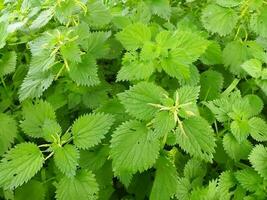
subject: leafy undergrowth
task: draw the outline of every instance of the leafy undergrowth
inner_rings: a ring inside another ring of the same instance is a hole
[[[97,200],[171,200],[267,200],[267,131],[265,103],[267,98],[267,0],[261,0],[102,0],[0,0],[0,7],[0,171],[0,198],[8,200]]]

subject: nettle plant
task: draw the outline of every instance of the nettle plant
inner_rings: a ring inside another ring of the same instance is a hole
[[[0,195],[0,199],[13,200],[42,200],[46,199],[69,200],[119,200],[231,200],[267,200],[267,128],[265,103],[267,99],[267,1],[263,0],[124,0],[0,0]]]

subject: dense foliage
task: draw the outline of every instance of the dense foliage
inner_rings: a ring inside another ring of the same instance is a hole
[[[14,200],[42,200],[46,199],[69,200],[120,200],[171,200],[267,200],[267,131],[265,103],[267,99],[267,0],[76,0],[0,0],[0,194],[0,198]]]

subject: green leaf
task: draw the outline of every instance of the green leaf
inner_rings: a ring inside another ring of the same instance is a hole
[[[249,50],[245,43],[243,43],[239,41],[232,41],[227,44],[223,50],[223,63],[227,69],[228,67],[230,71],[230,72],[236,75],[243,75],[244,73],[244,69],[240,66],[251,57]],[[235,54],[232,53],[235,52]]]
[[[100,32],[91,32],[86,35],[87,38],[86,39],[87,44],[85,45],[88,51],[91,54],[96,58],[102,58],[106,56],[109,52],[110,49],[108,43],[107,45],[107,40],[110,38],[111,34],[111,32],[110,31],[106,32],[98,31]]]
[[[200,83],[201,87],[200,94],[200,99],[206,101],[214,100],[215,99],[219,97],[222,89],[224,80],[222,74],[218,72],[210,70],[203,72],[200,76]]]
[[[160,100],[163,96],[168,94],[162,88],[158,86],[153,83],[145,82],[140,82],[132,87],[128,90],[122,93],[118,94],[119,99],[124,106],[127,112],[134,117],[138,119],[147,120],[151,120],[154,116],[158,109],[151,105],[149,104],[160,104]]]
[[[241,65],[241,66],[248,74],[254,78],[258,78],[260,77],[262,72],[261,73],[262,69],[262,64],[259,60],[255,59],[252,59],[248,60]]]
[[[224,36],[230,34],[233,30],[236,25],[238,20],[238,16],[234,9],[228,8],[224,8],[214,4],[209,4],[209,5],[205,7],[202,13],[201,20],[205,28],[212,33],[217,33],[221,36]]]
[[[262,100],[259,96],[253,94],[249,94],[245,96],[244,99],[247,100],[249,105],[248,105],[246,109],[248,110],[249,114],[249,116],[255,116],[261,113],[262,109],[263,111],[264,104]]]
[[[68,42],[68,43],[64,45],[60,48],[60,52],[64,59],[65,59],[72,62],[76,63],[80,63],[81,61],[81,52],[78,44],[76,43],[78,42]]]
[[[169,112],[158,112],[153,120],[153,125],[154,131],[155,133],[158,138],[162,137],[166,134],[167,134],[172,130],[174,129],[176,125],[173,114]]]
[[[85,18],[87,23],[88,21],[89,25],[91,25],[95,27],[102,27],[106,25],[111,22],[112,17],[109,9],[100,1],[90,1],[87,3],[87,7],[88,11],[86,16]]]
[[[209,65],[222,64],[222,51],[220,46],[217,42],[213,41],[211,41],[205,52],[200,58],[200,59],[204,64]]]
[[[148,5],[151,9],[153,14],[157,15],[167,20],[168,19],[170,18],[171,13],[171,9],[170,2],[167,0],[145,0],[146,4],[148,4]]]
[[[10,116],[6,114],[2,113],[0,113],[0,156],[10,147],[17,135],[17,124],[15,120]]]
[[[34,19],[32,23],[29,27],[31,30],[38,29],[46,25],[50,20],[53,16],[54,12],[53,9],[46,9],[48,10],[44,10],[40,12],[38,16]]]
[[[81,63],[73,63],[70,65],[70,69],[69,74],[71,79],[73,80],[79,85],[91,86],[99,84],[100,82],[97,72],[97,67],[95,58],[89,54],[85,54],[87,55],[82,56],[82,60]]]
[[[140,23],[137,23],[129,25],[120,32],[116,34],[116,38],[118,39],[127,50],[135,50],[142,47],[143,46],[145,42],[150,41],[151,37],[151,33],[149,28],[144,24]]]
[[[231,158],[235,161],[239,161],[241,159],[247,159],[248,156],[253,147],[253,146],[248,140],[244,140],[244,141],[240,143],[229,133],[227,133],[223,138],[223,147],[226,152],[230,158]]]
[[[265,179],[267,179],[267,148],[265,147],[261,144],[259,144],[254,147],[249,156],[249,160],[253,167],[259,174],[259,175]]]
[[[249,125],[249,121],[245,119],[243,120],[236,121],[236,120],[232,122],[230,126],[231,130],[231,131],[233,135],[239,143],[241,143],[245,140],[246,140],[249,134],[250,129]]]
[[[25,104],[25,106],[23,106],[23,115],[24,119],[25,120],[21,121],[21,125],[20,125],[25,134],[35,138],[44,137],[45,137],[44,133],[42,130],[42,128],[46,121],[49,120],[55,121],[56,119],[55,113],[53,108],[49,103],[44,101],[41,101],[37,103],[33,105],[34,104]]]
[[[153,62],[149,61],[144,61],[140,59],[137,53],[133,52],[127,52],[123,57],[122,62],[122,66],[117,75],[117,81],[121,81],[130,80],[130,81],[135,80],[142,80],[147,79],[152,75],[155,70],[155,68]]]
[[[44,72],[39,72],[41,71],[33,73],[28,73],[23,81],[18,93],[19,93],[19,97],[20,101],[22,101],[28,98],[31,98],[40,97],[43,93],[52,83],[54,79],[53,73],[52,75],[51,72],[48,71]]]
[[[182,122],[182,126],[177,127],[178,140],[177,140],[180,147],[191,155],[207,161],[211,162],[213,157],[213,153],[215,153],[215,139],[213,131],[207,121],[200,117],[193,117],[186,119]]]
[[[257,173],[257,172],[250,168],[248,168],[236,172],[235,175],[235,176],[238,181],[242,186],[242,187],[251,192],[254,192],[260,189],[262,185],[263,180]]]
[[[80,117],[73,123],[72,130],[74,144],[79,148],[83,149],[87,149],[92,147],[100,143],[102,139],[106,138],[105,137],[105,134],[107,134],[114,121],[112,115],[105,114],[99,113],[92,113],[94,114],[90,114],[84,115]]]
[[[6,43],[6,38],[8,37],[8,33],[7,28],[7,26],[8,28],[7,23],[1,21],[0,24],[0,39],[1,37],[0,42],[0,49],[4,47]]]
[[[116,130],[112,136],[111,143],[111,148],[110,155],[113,161],[113,170],[119,173],[123,172],[134,173],[138,171],[142,172],[152,167],[156,160],[159,154],[160,146],[159,140],[155,137],[153,132],[147,128],[145,124],[142,123],[135,120],[130,121],[126,122],[119,126]]]
[[[43,166],[44,158],[42,153],[36,145],[32,143],[20,143],[6,153],[3,157],[0,164],[0,186],[6,189],[12,189],[16,188],[24,183],[28,182]]]
[[[59,200],[75,200],[79,199],[80,200],[97,199],[99,188],[94,175],[91,171],[80,170],[75,177],[65,177],[61,178],[61,179],[57,185],[56,194],[56,199]]]
[[[235,178],[233,173],[230,171],[226,171],[222,172],[219,178],[218,188],[219,198],[221,200],[230,200],[234,193],[235,192],[231,192],[231,189],[234,188],[237,182]]]
[[[250,134],[253,138],[254,139],[257,141],[264,142],[262,141],[267,141],[267,126],[266,122],[262,119],[257,117],[254,117],[249,120]]]
[[[55,147],[54,152],[54,158],[55,164],[63,174],[70,177],[75,176],[76,172],[76,169],[78,165],[79,153],[78,149],[74,146],[70,144],[67,144],[62,147]]]
[[[264,6],[259,9],[259,12],[255,12],[250,19],[250,26],[251,30],[255,32],[257,34],[262,37],[267,37],[267,6]]]
[[[150,195],[150,199],[153,200],[168,200],[172,198],[176,192],[178,184],[178,174],[175,165],[167,158],[162,156],[157,160],[156,167],[156,172],[155,177]]]
[[[3,53],[5,54],[1,57],[0,62],[1,67],[0,70],[0,77],[2,77],[15,71],[17,59],[17,55],[15,51],[11,51],[9,52]]]

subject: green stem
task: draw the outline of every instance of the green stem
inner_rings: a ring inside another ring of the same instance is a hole
[[[221,97],[225,97],[229,95],[230,91],[231,92],[235,89],[239,82],[239,79],[234,79],[233,81],[228,87],[221,95]]]

